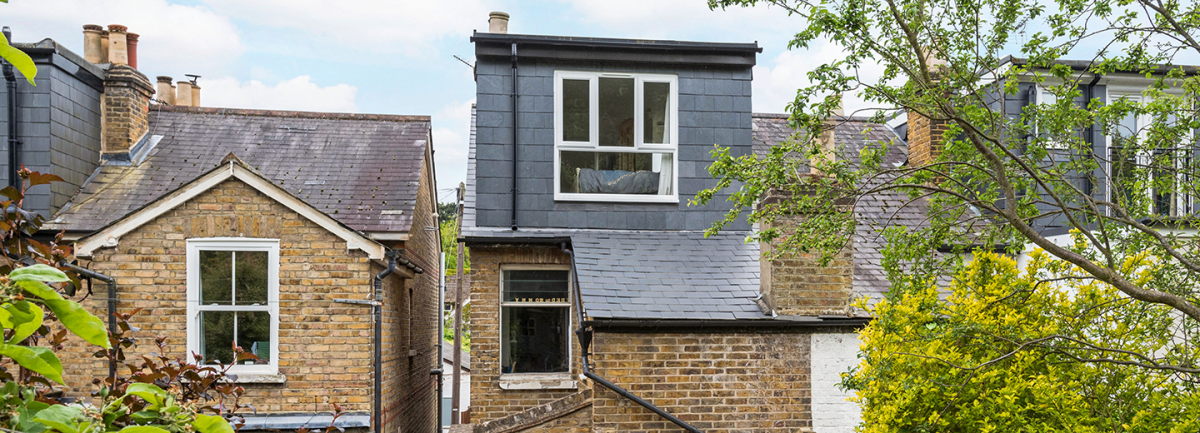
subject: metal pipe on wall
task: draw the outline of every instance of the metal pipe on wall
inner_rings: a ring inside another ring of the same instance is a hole
[[[382,280],[394,272],[396,265],[397,250],[389,250],[385,254],[388,264],[387,268],[375,276],[374,285],[374,303],[373,307],[374,323],[374,401],[374,421],[376,433],[382,433],[382,324]]]
[[[93,278],[106,282],[108,287],[107,312],[108,317],[107,321],[110,334],[117,332],[116,316],[115,318],[117,303],[116,283],[114,278],[64,261],[59,264],[59,266],[68,268],[86,277]],[[110,383],[115,383],[116,367],[114,360],[110,358],[109,363],[109,373]]]
[[[17,95],[17,84],[13,65],[3,60],[3,72],[6,82],[8,137],[8,185],[20,189],[18,170],[19,160],[18,155],[20,144],[18,133],[19,111]],[[4,26],[2,32],[7,41],[12,42],[10,27]]]
[[[511,92],[512,114],[512,168],[511,217],[511,229],[515,231],[518,227],[517,195],[518,193],[517,183],[518,145],[517,141],[518,117],[518,94],[517,90],[518,82],[518,58],[517,43],[513,42],[511,46],[511,62],[512,85]]]

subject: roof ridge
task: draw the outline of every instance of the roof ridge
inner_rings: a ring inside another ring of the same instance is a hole
[[[290,118],[340,120],[388,121],[395,122],[431,122],[431,116],[425,115],[405,115],[323,112],[274,110],[210,107],[197,107],[173,105],[160,103],[154,105],[151,111],[204,114],[250,116]]]

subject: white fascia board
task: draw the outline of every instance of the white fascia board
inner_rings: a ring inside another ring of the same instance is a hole
[[[231,178],[236,178],[313,222],[347,242],[347,249],[357,249],[367,253],[371,260],[384,260],[385,247],[362,234],[344,226],[337,221],[257,174],[238,164],[230,162],[227,169],[214,170],[198,179],[186,188],[179,191],[129,215],[100,231],[80,239],[75,245],[75,255],[79,257],[90,258],[95,251],[104,247],[114,247],[118,244],[120,237],[147,223]]]

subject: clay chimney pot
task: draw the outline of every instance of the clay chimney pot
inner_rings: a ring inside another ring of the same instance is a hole
[[[193,97],[192,85],[190,81],[177,81],[176,101],[176,105],[181,106],[193,106],[192,95]]]
[[[491,12],[489,15],[489,33],[507,34],[508,23],[510,16],[509,14],[502,12]]]
[[[109,25],[109,60],[113,65],[129,64],[129,56],[127,40],[127,27],[120,25]]]
[[[102,56],[103,52],[101,44],[104,31],[102,27],[98,25],[90,24],[83,26],[84,40],[84,57],[88,62],[96,64],[106,62],[106,58]]]
[[[164,103],[174,105],[175,103],[175,87],[172,82],[173,81],[172,77],[166,76],[157,76],[156,91],[159,100]]]
[[[133,68],[137,69],[138,65],[137,60],[137,47],[138,43],[139,35],[135,33],[126,33],[127,43],[127,48],[129,64]]]

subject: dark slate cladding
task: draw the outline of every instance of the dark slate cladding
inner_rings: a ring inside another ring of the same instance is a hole
[[[25,208],[48,217],[64,205],[100,164],[101,86],[103,71],[47,38],[35,44],[18,43],[13,45],[29,54],[38,66],[39,72],[35,80],[36,86],[31,85],[17,72],[18,135],[21,142],[19,163],[30,170],[58,175],[66,181],[30,188],[25,200]],[[0,157],[0,186],[8,184],[8,161],[7,88],[0,84],[0,144],[4,150]]]
[[[548,59],[525,59],[520,61],[517,84],[519,117],[518,132],[518,226],[534,228],[685,230],[702,230],[722,217],[730,207],[726,190],[706,206],[688,206],[688,198],[717,183],[708,172],[714,144],[730,147],[734,156],[746,155],[752,151],[751,70],[749,66],[720,66],[573,61]],[[679,203],[665,204],[554,201],[554,86],[553,77],[556,70],[675,74],[679,81],[679,126],[678,169]],[[512,162],[511,59],[485,56],[477,59],[477,145],[472,159],[477,179],[474,195],[475,218],[479,226],[508,228],[511,224]],[[747,222],[738,221],[730,229],[749,230]]]
[[[299,198],[354,229],[366,232],[407,232],[410,228],[422,164],[430,135],[430,119],[426,116],[406,116],[248,110],[154,105],[150,117],[150,137],[162,136],[143,161],[135,166],[110,164],[101,167],[53,222],[52,227],[82,232],[93,231],[153,201],[211,169],[231,153]]]

